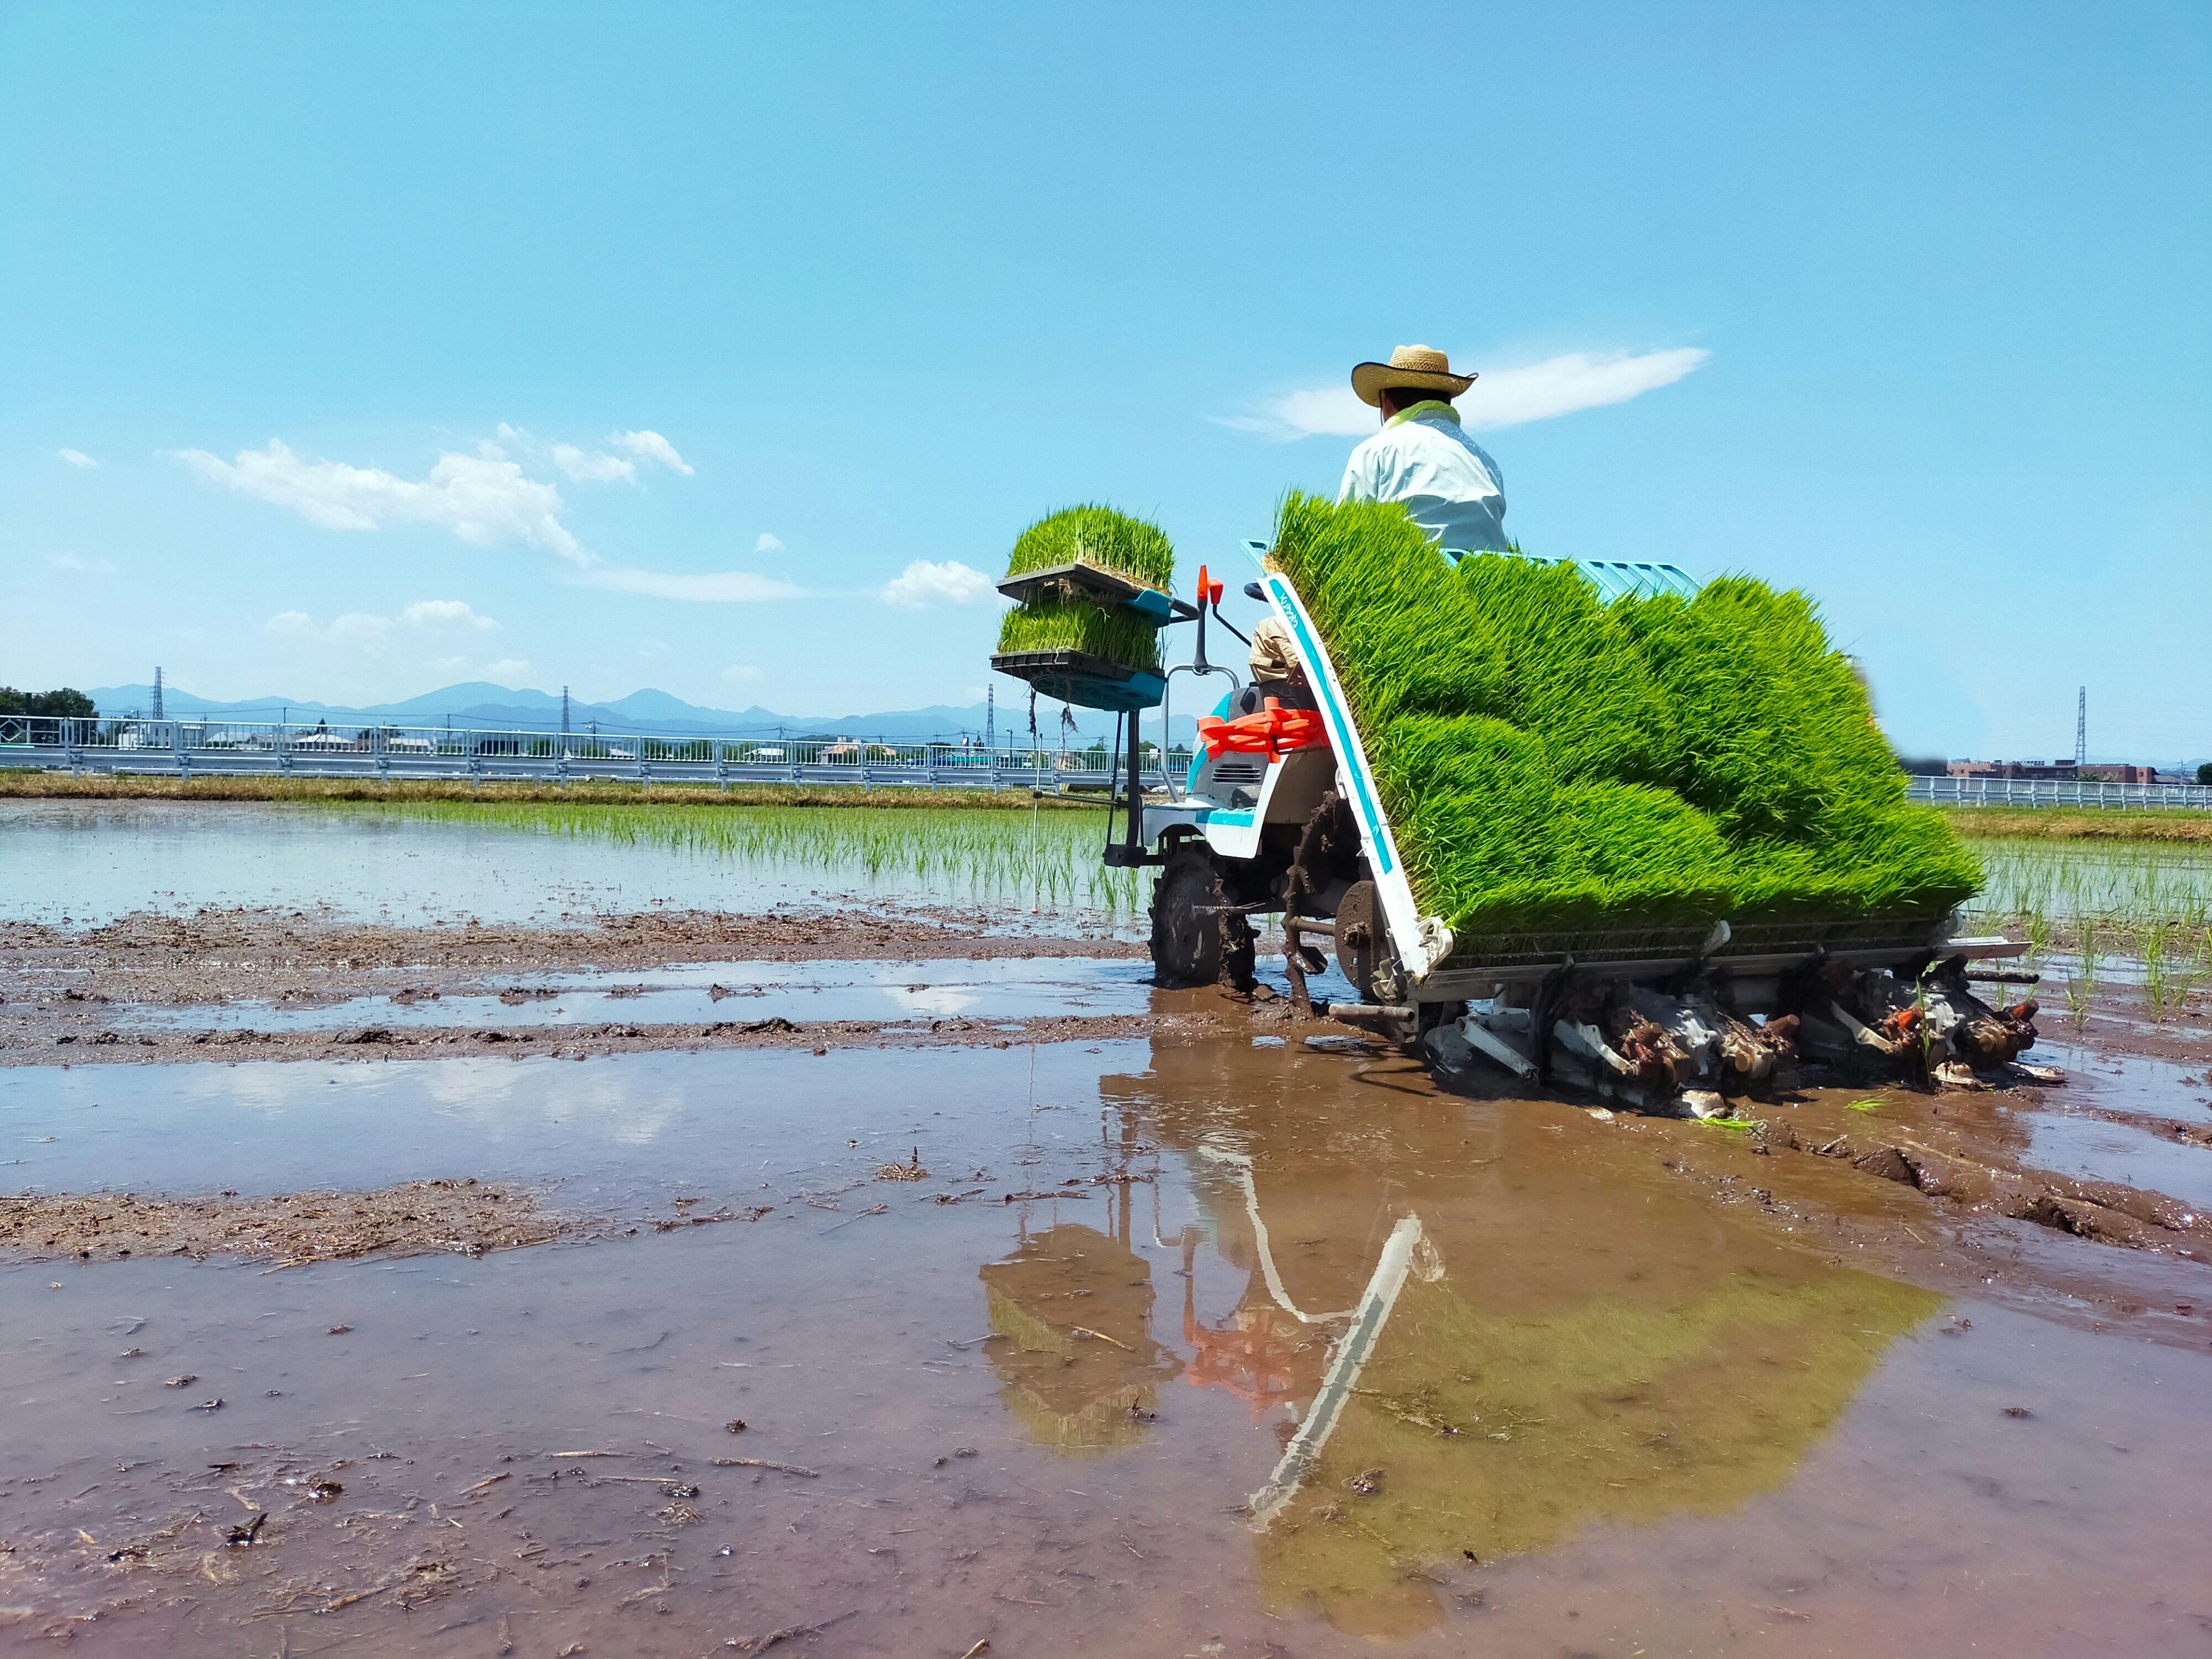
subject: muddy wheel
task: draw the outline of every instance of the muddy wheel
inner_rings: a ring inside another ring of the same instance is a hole
[[[1364,1000],[1376,1000],[1375,981],[1377,969],[1395,960],[1377,890],[1372,880],[1362,879],[1352,883],[1339,899],[1335,915],[1337,957],[1340,968]]]
[[[1214,853],[1201,842],[1186,841],[1174,848],[1156,883],[1151,912],[1151,955],[1155,966],[1155,983],[1165,988],[1219,984],[1246,991],[1255,984],[1255,935],[1243,915],[1220,912],[1231,901]]]

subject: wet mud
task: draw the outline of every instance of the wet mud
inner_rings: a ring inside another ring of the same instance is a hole
[[[0,1258],[114,1261],[152,1255],[188,1256],[198,1261],[216,1255],[292,1266],[381,1253],[396,1256],[447,1251],[466,1255],[543,1243],[580,1230],[577,1220],[544,1210],[537,1194],[526,1189],[506,1189],[465,1177],[412,1182],[368,1192],[309,1192],[245,1198],[232,1191],[211,1197],[167,1199],[124,1193],[88,1194],[51,1194],[0,1198]]]
[[[242,1193],[299,1194],[347,1170],[366,1190],[466,1166],[577,1211],[763,1213],[746,1224],[641,1230],[543,1249],[313,1261],[282,1273],[220,1255],[0,1266],[9,1429],[0,1451],[0,1646],[94,1653],[573,1653],[852,1652],[1300,1653],[1887,1651],[1901,1629],[1924,1651],[2189,1653],[2212,1612],[2195,1544],[2212,1518],[2212,1300],[2203,1266],[1978,1216],[1832,1158],[1756,1152],[1752,1136],[1697,1123],[1600,1116],[1567,1102],[1449,1096],[1397,1054],[1241,1035],[967,1049],[629,1054],[578,1066],[503,1060],[16,1070],[0,1081],[0,1147],[27,1183],[58,1190],[188,1185],[222,1170]],[[1847,1093],[1821,1092],[1796,1113],[1860,1124]]]

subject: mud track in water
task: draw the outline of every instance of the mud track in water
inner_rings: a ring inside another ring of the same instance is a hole
[[[0,922],[0,984],[8,1000],[73,990],[82,999],[197,1005],[240,998],[337,1000],[386,988],[395,972],[427,989],[453,991],[501,975],[588,968],[619,971],[709,961],[907,960],[1143,957],[1144,945],[1096,928],[1087,933],[1043,929],[1022,911],[902,909],[889,915],[790,908],[751,916],[697,911],[603,916],[582,927],[420,927],[354,924],[295,913],[249,909],[206,910],[185,918],[141,912],[102,927],[75,930],[24,921]]]

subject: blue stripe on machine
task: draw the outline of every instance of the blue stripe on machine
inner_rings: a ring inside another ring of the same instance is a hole
[[[1359,810],[1365,822],[1370,852],[1378,866],[1377,874],[1389,874],[1393,866],[1389,843],[1382,832],[1381,817],[1358,758],[1348,718],[1323,677],[1316,676],[1313,688],[1329,720],[1335,750],[1353,784]],[[1279,576],[1270,574],[1267,580],[1285,601],[1282,607],[1295,629],[1302,655],[1310,663],[1318,663],[1322,653],[1305,624],[1302,609],[1287,602],[1289,590]]]

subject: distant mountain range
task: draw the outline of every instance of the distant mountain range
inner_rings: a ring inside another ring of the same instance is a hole
[[[835,717],[788,715],[756,705],[740,712],[698,707],[658,690],[645,689],[609,703],[570,702],[569,724],[572,732],[741,737],[836,735],[912,742],[982,737],[987,716],[986,705],[945,706]],[[164,712],[168,717],[314,723],[453,726],[459,729],[557,732],[561,726],[561,698],[545,693],[478,682],[455,684],[402,702],[361,707],[338,706],[276,696],[219,704],[173,685],[164,686]],[[150,684],[91,689],[88,693],[104,718],[149,714],[155,696]],[[1017,690],[996,711],[1001,743],[1012,733],[1027,737],[1027,696]],[[1113,719],[1097,710],[1073,710],[1082,740],[1110,735]],[[1059,726],[1059,704],[1040,702],[1039,734],[1048,741]],[[1195,718],[1179,714],[1173,723],[1177,741],[1194,740]],[[1146,721],[1146,736],[1157,737],[1157,723]]]

